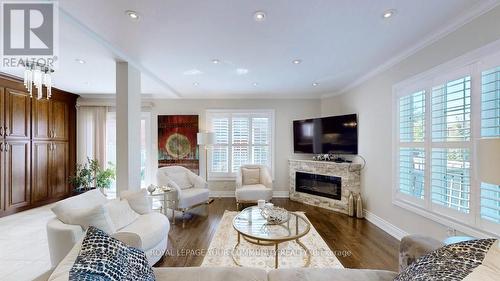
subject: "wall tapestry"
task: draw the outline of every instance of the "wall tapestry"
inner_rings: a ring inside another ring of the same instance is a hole
[[[197,144],[198,122],[198,115],[158,115],[158,167],[172,166],[176,165],[185,167],[197,174],[199,174],[199,152]]]

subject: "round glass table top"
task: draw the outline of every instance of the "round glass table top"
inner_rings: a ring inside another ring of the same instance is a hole
[[[241,211],[233,220],[233,226],[236,231],[245,236],[255,239],[267,241],[275,241],[284,240],[284,241],[297,239],[308,233],[310,229],[310,224],[305,218],[290,211],[290,218],[288,221],[278,225],[268,224],[267,220],[261,215],[261,209],[256,206],[252,206]]]

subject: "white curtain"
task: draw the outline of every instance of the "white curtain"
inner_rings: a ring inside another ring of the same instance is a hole
[[[87,158],[98,160],[103,169],[106,165],[106,119],[108,108],[104,106],[79,106],[77,109],[77,162],[81,164],[86,162]]]

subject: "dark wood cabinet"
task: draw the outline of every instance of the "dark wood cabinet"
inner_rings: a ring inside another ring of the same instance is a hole
[[[74,173],[76,158],[76,95],[55,89],[51,98],[38,100],[29,96],[22,82],[12,77],[0,74],[0,217],[6,215],[59,200],[71,194],[71,188],[68,182],[68,177]]]
[[[30,205],[30,164],[31,160],[30,153],[30,141],[5,141],[2,151],[5,160],[4,177],[5,181],[4,186],[6,196],[6,209],[7,211]]]

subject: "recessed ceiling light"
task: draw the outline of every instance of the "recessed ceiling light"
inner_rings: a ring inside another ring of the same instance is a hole
[[[194,86],[196,87],[200,85],[199,84],[198,82],[194,82],[193,85]]]
[[[254,19],[255,21],[260,22],[264,21],[266,17],[266,13],[262,11],[258,11],[254,13]]]
[[[75,61],[81,64],[85,64],[87,62],[85,60],[77,58],[76,60],[75,58]]]
[[[314,87],[319,85],[319,83],[315,82],[314,83],[313,81],[312,86],[314,86]]]
[[[386,19],[390,18],[396,14],[396,10],[394,9],[390,9],[385,11],[384,11],[382,15],[383,18]]]
[[[249,71],[248,69],[242,68],[237,68],[236,71],[237,74],[240,75],[244,75],[248,73]]]
[[[252,84],[254,87],[258,86],[258,84],[259,83],[255,82]]]
[[[296,59],[291,62],[294,64],[300,64],[302,61],[300,59]]]
[[[212,62],[214,64],[219,64],[220,62],[220,60],[218,59],[213,59]]]
[[[136,12],[131,10],[127,10],[125,13],[133,20],[138,20],[139,18],[139,14]]]

